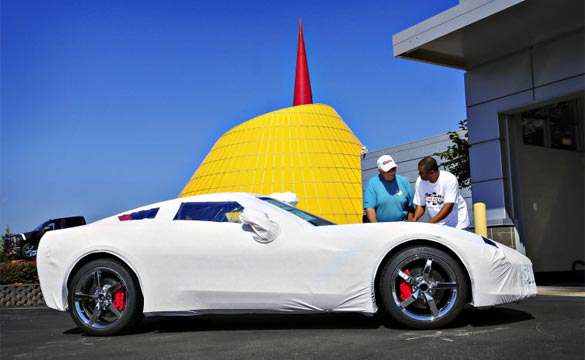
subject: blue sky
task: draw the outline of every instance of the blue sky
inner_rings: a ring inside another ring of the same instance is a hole
[[[332,105],[369,151],[455,130],[465,115],[463,72],[393,57],[391,36],[457,4],[458,0],[300,1],[93,0],[1,0],[0,227],[10,226],[13,232],[28,231],[48,218],[82,214],[91,221],[155,201],[176,197],[217,140],[227,130],[258,115],[292,106],[299,17],[302,18],[314,102]]]

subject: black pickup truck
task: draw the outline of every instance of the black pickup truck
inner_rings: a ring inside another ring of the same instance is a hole
[[[68,217],[53,219],[44,222],[30,232],[8,235],[4,241],[4,252],[9,257],[30,260],[36,258],[37,249],[42,236],[48,231],[56,230],[84,225],[86,224],[85,218],[82,216],[75,216],[73,217]]]

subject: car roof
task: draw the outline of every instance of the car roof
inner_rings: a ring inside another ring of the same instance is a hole
[[[163,207],[172,206],[177,203],[192,202],[217,201],[235,201],[247,199],[256,198],[263,196],[258,194],[239,192],[220,192],[222,193],[202,194],[171,199],[149,204],[128,210],[122,212],[113,216],[149,209],[156,207]]]

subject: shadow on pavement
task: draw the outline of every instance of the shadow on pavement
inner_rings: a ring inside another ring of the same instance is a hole
[[[146,317],[134,332],[166,332],[189,331],[224,331],[247,330],[262,331],[262,330],[319,329],[376,329],[379,325],[375,318],[357,314],[313,314],[279,315],[211,315],[180,317]]]
[[[179,316],[175,317],[154,316],[145,318],[135,329],[128,334],[195,332],[224,331],[234,331],[251,330],[255,331],[325,329],[376,329],[380,327],[391,329],[398,329],[411,330],[381,316],[367,316],[359,314],[317,314],[277,315],[208,315],[183,317]],[[526,312],[507,308],[496,307],[484,309],[465,309],[460,316],[448,329],[461,328],[468,326],[478,327],[500,325],[525,321],[535,319],[532,315]],[[73,328],[63,333],[73,335],[83,334],[78,328]]]
[[[460,320],[471,326],[476,327],[492,326],[497,325],[502,325],[527,321],[535,319],[533,315],[527,312],[519,310],[502,307],[493,307],[491,308],[479,309],[471,308],[465,310],[459,320]]]

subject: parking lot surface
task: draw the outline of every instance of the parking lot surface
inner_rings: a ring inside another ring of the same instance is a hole
[[[556,358],[569,359],[582,359],[585,354],[585,297],[560,289],[522,303],[484,309],[467,309],[457,323],[447,329],[419,331],[401,328],[394,324],[384,322],[377,317],[369,317],[357,314],[210,316],[196,317],[146,317],[133,334],[109,337],[90,337],[80,332],[66,313],[43,308],[30,309],[0,308],[0,356],[3,360],[16,359],[232,359],[407,359],[419,358],[440,359],[492,359],[515,358],[546,359]]]

